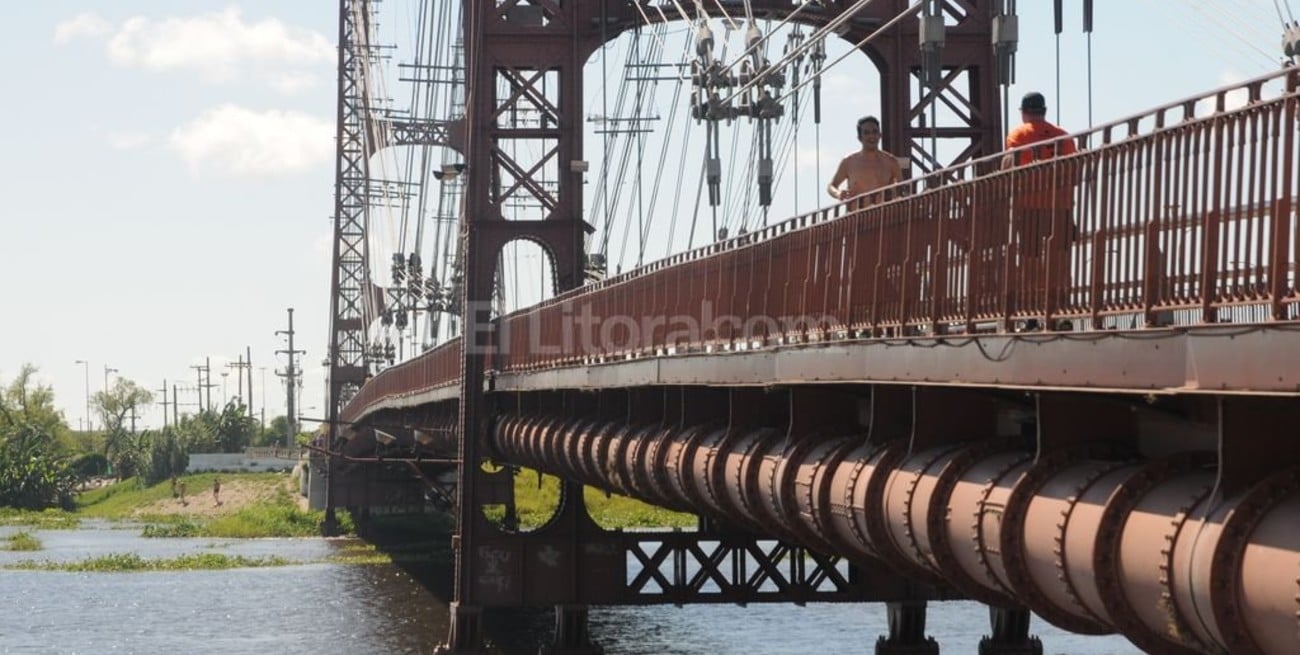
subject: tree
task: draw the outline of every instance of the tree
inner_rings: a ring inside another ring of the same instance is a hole
[[[63,441],[67,438],[69,431],[60,412],[53,407],[53,391],[47,386],[33,385],[32,378],[37,369],[25,364],[13,382],[0,392],[0,506],[11,506],[29,509],[40,509],[52,506],[70,507],[78,477],[64,455]]]
[[[169,426],[158,432],[147,432],[139,438],[142,443],[137,473],[142,476],[146,484],[154,484],[184,472],[188,465],[189,455],[183,438],[175,427]]]
[[[231,401],[226,405],[218,419],[216,430],[217,438],[221,452],[231,453],[242,452],[244,448],[252,443],[254,436],[259,428],[257,422],[246,414],[247,408],[242,404]]]
[[[285,443],[285,435],[288,429],[288,420],[286,416],[281,415],[273,418],[266,429],[260,430],[253,445],[260,446],[283,446]]]
[[[11,383],[0,391],[0,435],[10,434],[21,426],[34,432],[46,435],[61,443],[70,439],[70,432],[60,411],[54,407],[54,395],[51,387],[34,384],[33,377],[38,369],[30,364],[25,364]]]
[[[127,421],[134,416],[137,409],[152,402],[153,397],[150,392],[132,381],[118,377],[112,388],[96,393],[92,398],[92,403],[98,410],[101,422],[105,427],[104,456],[115,463],[115,453],[134,447],[134,437],[126,427]],[[124,462],[130,457],[123,457]],[[123,477],[119,470],[118,477]]]
[[[189,453],[212,453],[220,451],[216,434],[217,416],[213,411],[205,410],[196,414],[183,416],[172,426],[178,436],[185,444]]]

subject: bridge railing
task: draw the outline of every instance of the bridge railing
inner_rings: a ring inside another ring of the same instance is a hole
[[[1289,68],[1072,135],[1078,153],[1006,168],[1002,154],[905,182],[883,194],[893,199],[865,198],[801,215],[752,233],[735,236],[578,289],[498,319],[488,367],[504,372],[660,354],[744,350],[779,344],[854,337],[1010,330],[1029,325],[1080,330],[1183,324],[1293,320],[1297,318],[1296,264],[1300,257],[1300,232],[1296,226],[1298,94],[1300,72]],[[459,344],[454,341],[369,381],[349,410],[393,394],[418,394],[459,379]]]
[[[741,235],[584,288],[507,316],[500,322],[493,367],[514,370],[685,351],[742,350],[767,345],[833,338],[1008,330],[1029,325],[1082,329],[1295,318],[1298,237],[1295,224],[1297,71],[1287,70],[1165,106],[1073,136],[1078,153],[1006,168],[1002,154],[901,184],[892,200],[863,207],[860,201],[800,216],[756,233]]]
[[[385,370],[367,381],[341,412],[340,420],[351,422],[365,415],[379,403],[407,400],[418,401],[422,395],[438,389],[459,384],[462,359],[461,340],[457,338],[446,342],[411,360]]]

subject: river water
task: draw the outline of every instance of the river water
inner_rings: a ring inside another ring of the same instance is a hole
[[[446,633],[447,605],[396,566],[315,563],[290,566],[213,571],[86,573],[0,570],[0,653],[65,655],[109,653],[172,654],[427,654]],[[802,608],[790,605],[717,605],[592,608],[590,630],[610,655],[787,655],[873,652],[876,637],[886,631],[884,607],[876,605],[812,604]],[[0,551],[0,566],[26,559],[67,561],[114,553],[134,552],[145,558],[171,557],[185,553],[210,552],[257,557],[274,555],[297,561],[321,560],[350,542],[340,539],[143,539],[138,529],[88,522],[75,531],[35,531],[45,549],[32,553]],[[973,654],[987,627],[987,611],[977,603],[951,602],[930,605],[928,632],[940,642],[944,655]],[[549,613],[520,611],[490,615],[487,628],[505,653],[534,653],[551,620]],[[1033,631],[1042,638],[1047,655],[1131,655],[1141,652],[1119,637],[1084,637],[1062,632],[1035,618]],[[17,528],[0,527],[0,540]]]

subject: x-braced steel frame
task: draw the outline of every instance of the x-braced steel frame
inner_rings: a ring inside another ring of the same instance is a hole
[[[503,560],[495,556],[511,552],[510,539],[482,522],[481,503],[494,487],[480,466],[490,410],[484,393],[486,354],[492,341],[491,310],[494,270],[500,250],[510,242],[522,238],[539,244],[552,258],[557,293],[582,284],[583,236],[591,228],[581,219],[582,147],[582,72],[585,61],[602,43],[643,22],[645,15],[631,4],[590,1],[508,0],[497,2],[467,2],[464,6],[468,103],[465,128],[465,212],[461,236],[464,261],[463,351],[459,418],[460,422],[455,589],[452,623],[443,652],[472,653],[482,649],[480,609],[490,596]],[[941,6],[955,20],[940,60],[948,74],[934,92],[914,100],[911,85],[920,75],[922,60],[915,23],[904,20],[863,49],[881,71],[882,117],[887,147],[918,161],[916,144],[927,138],[962,138],[968,143],[957,159],[992,153],[1001,146],[990,37],[990,3],[973,0],[946,0]],[[851,20],[843,37],[856,43],[909,5],[903,0],[872,4]],[[830,2],[804,8],[799,21],[822,26],[842,13],[848,3]],[[934,103],[942,103],[964,124],[953,129],[921,124],[919,116]],[[795,10],[787,0],[753,0],[756,16],[780,20]],[[573,553],[584,547],[575,523],[568,539],[552,544],[573,567]],[[588,602],[573,583],[571,597],[556,600],[569,608]],[[581,499],[581,488],[566,482],[566,497]],[[776,569],[760,567],[761,574],[775,579]],[[513,209],[521,204],[530,208],[521,215]]]

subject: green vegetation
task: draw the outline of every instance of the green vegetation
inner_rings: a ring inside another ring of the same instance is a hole
[[[69,461],[71,434],[54,404],[54,395],[49,387],[36,384],[33,378],[37,369],[26,364],[12,382],[0,390],[0,506],[36,510],[52,507],[70,507],[78,478]]]
[[[117,377],[112,386],[94,394],[91,402],[98,410],[100,424],[104,427],[103,454],[119,477],[134,476],[142,463],[142,455],[149,447],[142,440],[143,436],[128,429],[128,419],[135,415],[137,408],[150,404],[153,399],[152,393],[131,380]]]
[[[651,505],[635,499],[615,494],[607,495],[601,490],[587,486],[584,490],[584,498],[590,514],[597,523],[606,529],[671,527],[694,529],[698,524],[698,518],[692,514],[674,511]]]
[[[423,557],[413,557],[410,553],[394,556],[378,550],[372,544],[358,543],[346,546],[340,551],[324,558],[308,561],[301,561],[275,556],[251,557],[208,552],[182,555],[170,558],[151,559],[143,558],[134,553],[116,553],[74,561],[25,560],[3,565],[0,569],[15,570],[104,573],[197,570],[221,570],[239,568],[257,568],[287,566],[315,563],[331,563],[357,565],[379,565],[390,564],[399,558],[404,561],[429,560],[435,556],[426,553]]]
[[[55,509],[48,509],[41,511],[22,510],[11,508],[0,507],[0,525],[11,526],[21,526],[49,530],[76,529],[79,525],[81,520],[73,514],[63,510]]]
[[[326,559],[332,563],[374,565],[381,564],[390,564],[394,562],[395,555],[381,551],[373,544],[362,542],[348,544]]]
[[[203,525],[187,519],[183,519],[172,522],[164,523],[152,523],[145,525],[141,536],[148,538],[182,538],[203,536]]]
[[[29,532],[21,531],[10,535],[7,539],[8,543],[7,550],[14,551],[37,551],[43,548],[42,542],[36,537]]]
[[[178,481],[185,484],[188,496],[196,503],[210,503],[210,492],[214,478],[221,478],[229,489],[231,483],[237,482],[242,487],[251,487],[256,497],[256,503],[231,513],[208,517],[174,514],[147,513],[146,509],[159,503],[172,502],[170,481],[143,486],[135,478],[83,494],[79,500],[81,515],[110,519],[137,518],[148,523],[142,535],[148,537],[199,537],[222,538],[293,537],[320,536],[324,512],[301,510],[284,486],[286,475],[278,473],[221,474],[205,473],[178,477]],[[344,510],[336,513],[342,533],[349,534],[355,531],[351,516]]]
[[[584,487],[584,497],[589,513],[598,524],[607,529],[642,528],[694,528],[698,519],[692,514],[670,511],[632,498],[615,494],[608,495],[600,489]],[[514,484],[516,507],[520,530],[532,530],[542,526],[553,516],[560,503],[560,480],[547,474],[539,477],[535,470],[521,468],[515,475]],[[486,507],[484,513],[492,521],[499,523],[505,518],[505,507],[500,505]]]
[[[220,517],[205,525],[199,536],[233,538],[264,537],[297,537],[320,536],[325,513],[300,510],[281,487],[281,495],[269,503],[242,509],[234,514]],[[345,512],[336,512],[341,531],[346,534],[354,532],[351,517]]]
[[[151,571],[205,570],[283,566],[299,563],[282,557],[256,557],[234,556],[217,553],[188,554],[166,559],[145,559],[134,553],[117,553],[78,561],[62,562],[25,560],[4,566],[7,570],[25,570],[79,572],[128,572]]]

